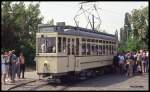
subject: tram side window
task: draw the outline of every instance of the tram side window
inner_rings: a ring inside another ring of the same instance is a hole
[[[114,54],[113,49],[113,45],[112,48],[112,54]]]
[[[107,44],[105,49],[106,49],[105,55],[106,54],[108,54],[108,46]]]
[[[99,55],[103,54],[102,53],[102,47],[103,46],[99,45]]]
[[[47,53],[56,53],[56,38],[54,37],[47,37],[46,44],[47,49]]]
[[[45,53],[46,51],[46,46],[45,42],[46,44],[46,39],[44,38],[38,38],[38,42],[37,40],[38,46],[38,53]]]
[[[92,44],[91,56],[92,55],[94,55],[94,44]]]
[[[79,55],[79,38],[76,38],[76,55]]]
[[[56,51],[56,38],[54,37],[40,37],[42,38],[38,38],[38,52],[41,53],[55,53]]]
[[[87,47],[87,55],[90,55],[90,44],[88,42]]]
[[[111,45],[109,45],[109,54],[111,54]]]
[[[82,45],[82,55],[86,55],[86,44],[84,42]]]
[[[38,45],[38,53],[55,53],[56,51],[56,38],[54,37],[42,37],[37,39],[39,40],[37,41]]]
[[[72,39],[72,55],[74,55],[74,39]]]
[[[98,54],[98,45],[96,45],[96,49],[95,52],[97,56]]]
[[[68,37],[68,43],[67,50],[68,48],[67,52],[68,51],[67,55],[70,55],[70,39]]]
[[[116,50],[115,46],[113,49],[113,55]]]
[[[103,45],[103,54],[105,54],[105,45]]]
[[[66,50],[66,38],[63,38],[63,51],[65,54]]]
[[[58,37],[58,52],[61,52],[61,37]]]

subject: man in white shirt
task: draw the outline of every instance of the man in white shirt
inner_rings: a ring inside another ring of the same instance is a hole
[[[124,57],[121,53],[118,57],[119,57],[119,61],[120,73],[123,73],[124,63]]]

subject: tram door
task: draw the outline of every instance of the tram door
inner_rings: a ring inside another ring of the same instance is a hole
[[[68,62],[69,68],[68,66],[68,71],[75,71],[75,40],[73,39],[68,39]]]
[[[75,71],[75,56],[73,55],[69,55],[69,63],[68,61],[69,65],[69,71]]]

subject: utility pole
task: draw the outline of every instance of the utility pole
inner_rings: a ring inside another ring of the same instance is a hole
[[[93,25],[92,29],[94,32],[94,14],[92,15]]]

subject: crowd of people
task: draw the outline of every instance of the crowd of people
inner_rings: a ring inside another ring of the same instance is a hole
[[[18,56],[14,53],[16,53],[15,50],[11,50],[13,51],[1,51],[1,65],[2,69],[1,67],[2,70],[1,75],[2,75],[1,79],[4,84],[6,84],[6,82],[15,83],[15,82],[16,74],[18,79],[23,78],[24,78],[25,66],[25,59],[23,54],[21,51],[20,54]]]
[[[142,74],[148,72],[149,72],[149,51],[143,50],[139,50],[141,51],[135,52],[129,51],[125,53],[119,53],[114,56],[113,60],[114,72],[118,73],[123,74],[125,73],[127,77],[128,76],[134,76],[132,75],[136,73],[140,73]],[[25,65],[25,59],[23,54],[21,51],[20,54],[18,56],[15,54],[15,50],[11,50],[13,51],[7,51],[1,52],[1,59],[2,75],[1,79],[5,85],[7,81],[8,82],[15,83],[16,74],[19,80],[21,78],[20,76],[22,75],[22,79],[23,77],[24,79]]]
[[[115,55],[113,60],[114,72],[122,74],[125,73],[127,77],[128,76],[133,76],[133,74],[137,74],[137,73],[141,74],[149,72],[149,51],[143,50],[141,50],[137,52],[128,51],[125,53],[119,53],[116,55]]]

